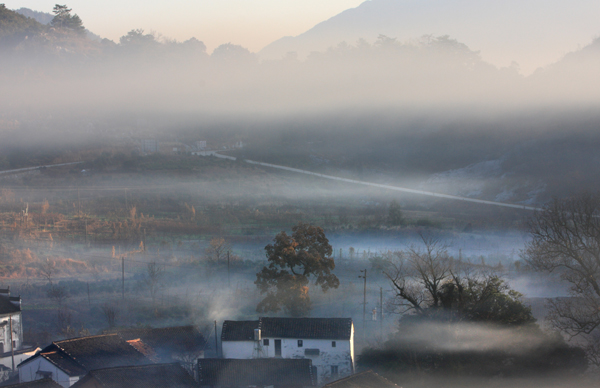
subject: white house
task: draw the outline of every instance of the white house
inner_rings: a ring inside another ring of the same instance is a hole
[[[39,353],[27,359],[18,365],[19,373],[19,382],[23,383],[46,378],[50,378],[65,388],[68,388],[84,376],[91,370],[123,366],[147,365],[153,363],[131,343],[126,341],[116,334],[109,334],[77,338],[54,342]]]
[[[16,351],[21,349],[23,345],[23,335],[21,313],[21,297],[11,297],[9,288],[4,289],[0,289],[0,354],[11,352],[13,349]]]
[[[222,354],[224,358],[238,359],[265,358],[311,359],[318,385],[353,373],[355,368],[354,345],[354,327],[351,318],[270,318],[264,317],[256,321],[224,321],[222,332]]]
[[[23,334],[21,308],[21,297],[10,297],[10,288],[0,289],[0,365],[4,367],[4,370],[13,370],[19,363],[33,355],[40,348],[25,347],[23,343]]]

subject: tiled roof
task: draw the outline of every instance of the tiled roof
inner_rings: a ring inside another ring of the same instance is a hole
[[[351,336],[352,322],[352,318],[272,318],[264,317],[260,319],[259,327],[263,337],[296,338],[303,339],[330,339],[349,340]]]
[[[120,366],[149,364],[150,360],[121,338],[115,334],[110,335],[105,335],[91,336],[72,339],[54,342],[55,345],[74,359],[88,370]]]
[[[161,357],[168,356],[172,353],[178,353],[204,351],[206,344],[206,340],[196,327],[190,325],[184,326],[160,328],[143,328],[121,329],[113,331],[126,340],[140,339],[146,344],[156,351]]]
[[[325,385],[323,388],[394,388],[399,388],[397,385],[372,371],[368,371],[356,374],[337,380]]]
[[[79,376],[83,375],[90,370],[111,367],[133,365],[141,365],[152,364],[151,360],[146,357],[132,346],[116,334],[106,335],[90,336],[54,342],[45,348],[37,355],[35,355],[23,361],[21,365],[39,356],[44,358],[71,376]]]
[[[20,312],[21,311],[20,307],[16,306],[16,305],[10,302],[9,297],[1,296],[0,297],[0,315],[1,315]]]
[[[308,359],[287,359],[265,358],[263,359],[198,359],[198,373],[200,385],[221,386],[291,386],[311,386],[315,385],[316,376],[312,375],[312,361]]]
[[[254,329],[257,329],[259,326],[259,321],[230,321],[228,320],[223,323],[221,338],[222,340],[231,341],[254,341]]]
[[[72,386],[74,388],[87,385],[88,380],[94,380],[94,386],[99,386],[109,388],[185,388],[198,387],[198,385],[190,375],[177,363],[171,364],[156,364],[141,366],[130,366],[110,368],[95,370],[90,371],[87,375]]]
[[[61,388],[63,387],[49,378],[43,378],[45,379],[36,380],[29,382],[22,383],[3,386],[3,388]]]
[[[41,356],[71,376],[79,376],[85,374],[86,370],[83,366],[79,364],[69,356],[65,354],[59,349],[55,347],[52,351],[42,351],[40,354]]]
[[[223,324],[221,339],[227,341],[254,341],[254,329],[260,328],[262,337],[281,338],[318,339],[328,339],[349,340],[351,336],[352,326],[352,318],[273,318],[263,317],[256,321],[225,321]]]
[[[140,339],[135,339],[133,340],[128,340],[127,343],[128,343],[145,356],[152,361],[152,362],[157,363],[159,362],[159,358],[155,350],[149,346]]]

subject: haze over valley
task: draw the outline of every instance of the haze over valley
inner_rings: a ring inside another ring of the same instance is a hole
[[[123,340],[137,349],[152,368],[174,368],[182,386],[289,386],[283,378],[298,368],[308,387],[347,383],[378,388],[444,386],[544,387],[595,386],[598,376],[598,293],[600,182],[600,46],[599,5],[589,1],[443,1],[373,0],[357,4],[329,4],[330,17],[303,31],[317,5],[305,4],[289,22],[289,36],[271,36],[285,27],[284,18],[270,24],[249,11],[237,28],[264,23],[263,28],[231,41],[215,42],[222,30],[184,29],[194,11],[212,15],[222,8],[196,3],[169,11],[157,25],[158,5],[149,1],[142,20],[129,14],[136,4],[114,5],[117,16],[133,23],[115,39],[114,28],[87,4],[0,3],[0,300],[23,328],[6,330],[20,336],[18,343],[1,337],[0,363],[6,367],[0,383],[26,383],[49,376],[63,386],[85,387],[106,368],[135,368],[133,358],[105,359],[81,345],[83,363],[65,380],[32,370],[66,349],[64,340],[123,349]],[[248,367],[240,360],[264,364],[270,378],[231,371]],[[157,339],[161,331],[193,333],[195,339]],[[235,9],[235,15],[250,7],[261,10],[269,4],[255,0]],[[164,27],[165,31],[146,29],[139,20]],[[170,345],[190,342],[185,354]],[[231,385],[228,374],[249,379]],[[292,5],[271,11],[294,14]]]

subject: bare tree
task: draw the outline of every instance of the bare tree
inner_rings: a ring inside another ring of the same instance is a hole
[[[109,328],[113,328],[116,324],[116,320],[119,312],[115,306],[109,303],[104,303],[101,307],[104,316],[106,320],[109,327]]]
[[[145,284],[149,289],[153,304],[155,306],[156,297],[159,290],[162,285],[163,270],[160,266],[153,262],[148,264],[145,279]]]
[[[48,291],[47,292],[47,296],[52,299],[58,304],[58,308],[61,309],[63,306],[64,301],[68,298],[68,295],[67,291],[64,286],[51,285]]]
[[[227,253],[231,251],[231,247],[227,241],[223,238],[219,237],[215,237],[210,240],[209,246],[206,250],[207,256],[212,260],[218,262],[226,258]]]
[[[395,252],[394,257],[388,260],[388,264],[384,271],[385,276],[389,279],[396,296],[391,302],[392,306],[401,314],[410,311],[421,313],[424,307],[440,307],[440,292],[442,284],[452,276],[452,261],[448,254],[446,245],[438,238],[428,235],[420,234],[423,244],[423,248],[412,246],[407,250]]]
[[[552,325],[571,337],[585,337],[590,361],[600,367],[600,193],[585,193],[568,199],[555,199],[541,211],[534,213],[528,224],[532,239],[526,246],[524,257],[530,266],[536,270],[559,274],[562,279],[571,284],[570,290],[571,298],[558,298],[550,301],[550,312],[547,318]]]
[[[60,308],[57,313],[57,326],[58,332],[66,338],[72,338],[76,333],[76,331],[72,324],[72,315],[68,309]]]
[[[52,280],[55,274],[56,270],[55,266],[55,262],[49,259],[44,260],[40,265],[40,272],[43,277],[48,281],[48,283],[52,284]]]

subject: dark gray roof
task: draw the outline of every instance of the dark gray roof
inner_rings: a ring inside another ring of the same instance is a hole
[[[237,387],[246,386],[311,386],[315,385],[316,376],[312,375],[312,361],[308,359],[287,359],[266,358],[262,359],[198,359],[198,375],[200,386],[233,386]]]
[[[352,318],[269,318],[265,317],[260,319],[259,327],[264,337],[296,338],[303,339],[330,339],[349,340],[351,336],[352,322]]]
[[[206,340],[196,327],[191,325],[185,326],[159,328],[141,328],[119,329],[114,332],[127,341],[136,339],[140,339],[154,350],[161,358],[170,357],[172,353],[182,353],[203,351],[206,346]]]
[[[329,388],[399,388],[397,385],[374,372],[369,370],[369,371],[356,374],[334,381],[323,386]]]
[[[0,296],[0,315],[15,313],[20,312],[21,308],[10,302],[10,297]]]
[[[254,341],[254,329],[260,328],[262,337],[281,338],[316,339],[349,340],[351,336],[352,328],[352,318],[275,318],[263,317],[256,321],[224,321],[221,339],[227,341]]]
[[[185,388],[198,387],[198,385],[185,369],[176,363],[170,364],[158,364],[139,366],[128,366],[93,370],[71,387],[75,388],[89,385],[87,384],[91,379],[94,384],[89,386],[99,386],[109,388]]]
[[[221,338],[222,340],[231,341],[254,341],[254,329],[257,329],[259,325],[259,321],[230,321],[228,320],[223,323]]]
[[[23,361],[21,365],[39,356],[44,358],[55,365],[66,373],[71,376],[80,376],[91,370],[110,367],[134,365],[142,365],[151,364],[150,360],[128,343],[116,334],[110,334],[77,338],[54,342],[45,348],[38,354]]]
[[[3,388],[61,388],[63,387],[49,378],[43,378],[45,379],[36,380],[29,382],[22,383],[3,386]]]

